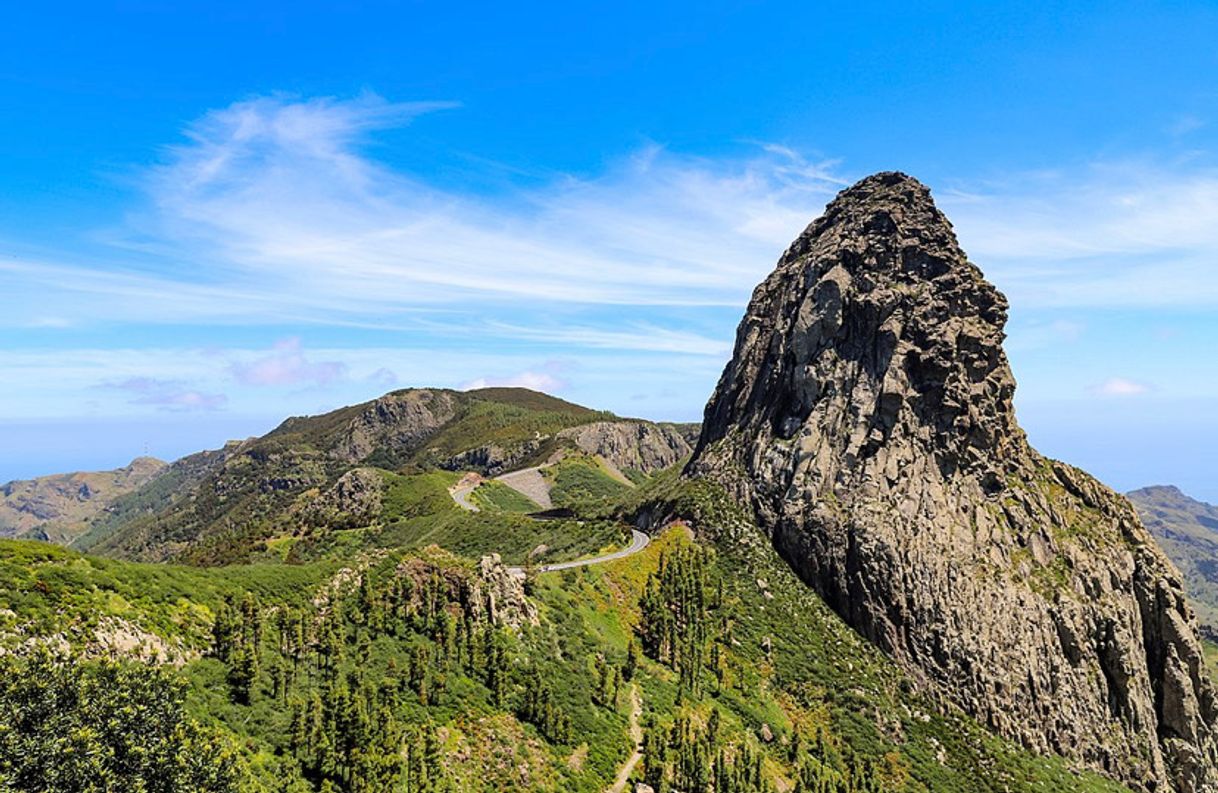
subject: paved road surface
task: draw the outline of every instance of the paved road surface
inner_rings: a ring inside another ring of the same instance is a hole
[[[628,557],[642,551],[650,543],[650,536],[636,529],[632,529],[632,542],[627,548],[605,555],[580,560],[542,565],[534,569],[538,572],[549,572],[594,565]],[[524,567],[508,567],[509,571],[524,573]]]
[[[478,483],[458,486],[450,491],[451,496],[456,503],[463,508],[472,512],[476,512],[480,511],[478,507],[470,501],[470,496],[474,490],[478,485]]]

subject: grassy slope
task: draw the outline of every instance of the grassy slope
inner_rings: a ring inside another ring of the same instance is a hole
[[[470,400],[466,409],[425,443],[413,459],[416,464],[426,467],[438,465],[462,452],[484,446],[493,445],[509,449],[576,425],[615,418],[611,413],[592,410],[525,389],[484,389],[466,393]],[[551,448],[543,443],[537,454],[544,456]]]
[[[586,509],[611,504],[630,491],[630,487],[611,475],[596,459],[585,456],[573,455],[543,469],[543,474],[551,483],[551,499],[555,506],[579,509]]]
[[[534,521],[517,511],[498,508],[474,513],[458,508],[447,490],[460,476],[447,471],[430,471],[420,474],[401,475],[383,471],[387,484],[380,522],[374,526],[336,531],[320,529],[302,536],[284,538],[290,546],[285,558],[293,562],[327,558],[343,558],[359,552],[380,549],[415,549],[438,545],[470,558],[498,552],[508,564],[523,564],[533,550],[543,544],[548,549],[534,561],[562,560],[580,557],[608,546],[621,544],[626,536],[622,527],[609,519]],[[513,496],[519,495],[505,486],[498,485]],[[271,546],[277,546],[281,541],[271,540]],[[530,503],[527,512],[538,508]]]
[[[213,614],[225,598],[252,592],[267,603],[292,603],[308,596],[338,565],[332,561],[303,566],[264,564],[220,568],[134,563],[89,556],[38,541],[0,541],[0,638],[0,646],[16,644],[22,636],[50,636],[62,633],[71,641],[90,632],[104,616],[125,620],[152,634],[198,652],[206,648]]]
[[[540,511],[541,507],[526,496],[500,482],[489,480],[481,484],[472,492],[471,497],[472,502],[481,509],[495,511],[515,513],[531,513]]]
[[[765,774],[778,785],[791,781],[792,771],[782,748],[797,726],[804,735],[820,732],[831,746],[850,749],[882,769],[887,789],[909,791],[1117,791],[1121,788],[1098,778],[1073,776],[1062,761],[1032,756],[992,736],[958,713],[943,715],[891,663],[852,632],[792,575],[753,526],[717,493],[703,485],[675,485],[671,474],[631,499],[662,498],[711,542],[733,623],[724,688],[695,702],[679,702],[675,674],[665,666],[644,659],[637,678],[647,717],[667,725],[679,711],[703,721],[712,708],[720,711],[726,741],[761,746],[756,737],[764,723],[777,737],[765,750]],[[516,637],[513,665],[524,675],[537,664],[573,721],[574,743],[554,745],[506,709],[492,706],[483,682],[455,671],[439,700],[428,706],[406,703],[406,718],[442,725],[457,790],[479,790],[487,779],[519,790],[600,791],[630,750],[626,732],[628,697],[624,692],[611,709],[591,704],[593,665],[600,656],[621,667],[644,585],[665,550],[692,541],[680,527],[663,534],[642,554],[593,568],[540,575],[534,588],[543,624]],[[205,569],[93,559],[40,543],[2,542],[0,556],[0,631],[23,623],[25,635],[63,633],[72,642],[98,614],[118,614],[153,633],[203,650],[210,621],[225,596],[253,590],[266,608],[280,603],[308,609],[313,595],[339,565],[335,560],[297,566],[269,564]],[[400,518],[379,540],[416,548],[435,538],[474,555],[491,540],[527,549],[556,529],[508,515],[469,515],[455,509],[403,518],[446,488],[447,477],[430,473],[399,488],[386,507]],[[227,695],[225,665],[208,657],[189,662],[181,672],[192,683],[191,708],[201,719],[218,721],[237,734],[268,777],[283,775],[293,762],[283,757],[289,716],[269,695],[274,657],[266,657],[251,706],[234,704]],[[361,641],[360,670],[400,670],[418,639],[376,638],[367,644],[353,627],[347,642]],[[404,552],[362,556],[373,580],[393,574]],[[505,765],[500,746],[515,754],[506,767],[527,766],[529,784],[497,775]],[[622,530],[606,519],[598,524],[609,534]],[[439,556],[448,564],[469,569],[459,558]]]

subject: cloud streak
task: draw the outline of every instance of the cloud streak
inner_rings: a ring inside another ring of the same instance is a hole
[[[638,309],[658,316],[666,308],[740,307],[787,244],[851,177],[835,162],[809,160],[790,148],[759,143],[733,157],[696,158],[650,145],[592,177],[561,176],[545,184],[491,197],[453,193],[368,156],[365,146],[378,132],[454,106],[450,103],[391,103],[367,94],[352,100],[264,97],[236,103],[200,118],[143,182],[148,203],[110,243],[75,265],[19,258],[0,263],[0,279],[21,299],[0,323],[16,327],[45,325],[48,317],[71,317],[73,322],[402,326],[434,311],[456,332],[490,323],[509,337],[541,341],[547,334],[592,347],[651,348],[720,355],[723,345],[661,319],[637,322],[644,334],[580,320],[575,312],[597,306]],[[952,217],[967,250],[1020,306],[1028,308],[1218,306],[1218,223],[1218,171],[1195,163],[1120,162],[938,187],[935,194]],[[521,319],[522,307],[565,307],[572,320],[554,334]]]
[[[132,377],[116,383],[106,384],[102,387],[126,392],[129,396],[128,403],[134,405],[147,405],[170,411],[180,412],[221,410],[228,401],[226,395],[219,393],[207,393],[187,387],[184,382],[173,380],[161,380],[149,377]]]
[[[316,362],[309,360],[302,348],[299,337],[290,337],[276,343],[271,353],[247,362],[236,362],[230,365],[229,370],[236,381],[246,386],[283,386],[304,385],[325,386],[335,382],[346,376],[347,366],[339,361],[328,361]]]
[[[1146,384],[1133,380],[1121,377],[1112,377],[1095,386],[1091,390],[1094,395],[1109,397],[1128,397],[1144,395],[1153,390]]]
[[[1080,169],[1020,175],[959,190],[939,190],[939,203],[952,218],[966,250],[1015,302],[1031,308],[1159,308],[1173,306],[1195,308],[1218,306],[1218,222],[1218,170],[1199,162],[1163,163],[1126,161],[1091,164]]]
[[[17,260],[0,265],[0,276],[27,283],[31,293],[49,295],[83,321],[293,323],[394,320],[406,315],[476,304],[505,315],[523,300],[539,305],[614,306],[738,306],[753,283],[841,184],[829,164],[806,161],[791,150],[753,146],[745,157],[722,160],[687,158],[652,145],[592,178],[561,177],[540,188],[522,189],[505,198],[487,199],[443,191],[364,155],[362,144],[376,130],[405,123],[447,105],[386,103],[374,97],[296,101],[273,96],[244,102],[209,114],[187,130],[187,143],[169,149],[167,161],[147,175],[147,210],[133,213],[126,231],[108,236],[114,247],[79,265]],[[124,262],[150,258],[156,266],[135,268]]]
[[[128,383],[112,393],[103,409],[311,410],[322,401],[351,402],[398,385],[530,384],[605,407],[625,375],[633,393],[670,394],[663,410],[700,405],[729,354],[738,313],[787,244],[854,176],[841,163],[804,157],[797,150],[768,143],[743,143],[735,154],[704,159],[650,144],[591,175],[560,175],[490,194],[454,191],[374,156],[379,134],[453,108],[451,103],[392,103],[367,94],[350,100],[265,97],[236,103],[201,117],[140,181],[143,203],[100,241],[71,253],[6,254],[0,261],[1,328],[66,346],[87,338],[133,340],[138,350],[11,349],[0,361],[0,381],[13,383],[3,405],[8,415],[80,414],[100,383]],[[1196,155],[1189,161],[1122,161],[932,185],[970,255],[1012,300],[1012,353],[1036,349],[1039,361],[1067,346],[1099,345],[1105,325],[1100,310],[1218,309],[1218,170]],[[1130,397],[1142,383],[1103,379],[1120,365],[1091,347],[1095,368],[1051,379],[1043,392]],[[554,372],[541,363],[560,357],[590,362],[576,372]],[[1151,379],[1171,392],[1181,378],[1151,368]],[[238,338],[240,346],[208,355],[197,348]],[[327,348],[305,350],[295,333],[326,340]],[[258,343],[278,336],[290,336],[270,350]]]

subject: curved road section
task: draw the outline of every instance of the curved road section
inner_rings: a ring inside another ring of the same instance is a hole
[[[632,541],[628,547],[618,551],[600,556],[580,560],[542,565],[534,568],[536,572],[550,572],[594,565],[628,557],[641,551],[649,545],[650,536],[636,529],[632,529]],[[509,572],[525,573],[525,567],[508,567]]]
[[[478,483],[458,485],[450,490],[450,494],[456,504],[464,509],[472,512],[476,512],[480,511],[478,507],[470,501],[471,494],[478,485]]]

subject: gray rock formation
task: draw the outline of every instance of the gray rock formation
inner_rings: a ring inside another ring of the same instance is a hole
[[[376,450],[409,452],[455,416],[458,405],[452,393],[446,391],[418,389],[394,392],[372,402],[348,424],[331,453],[332,457],[347,462],[361,462]]]
[[[488,476],[497,476],[507,471],[522,465],[541,450],[550,436],[541,436],[509,446],[495,443],[485,444],[462,452],[444,461],[440,466],[449,470],[459,471],[472,469],[483,472]]]
[[[527,598],[524,587],[524,575],[504,566],[498,553],[481,557],[478,570],[481,591],[474,596],[486,603],[491,621],[495,624],[520,628],[526,625],[535,626],[540,624],[536,606]]]
[[[558,439],[569,441],[586,454],[598,455],[622,471],[633,469],[645,473],[651,473],[676,464],[690,454],[691,448],[679,431],[670,425],[659,425],[648,422],[628,421],[601,421],[570,428],[557,433]]]
[[[785,252],[776,269],[756,290],[738,331],[735,351],[706,410],[702,434],[686,474],[717,480],[752,508],[780,554],[859,632],[991,728],[1036,750],[1061,753],[1141,790],[1212,791],[1218,764],[1212,733],[1216,706],[1178,574],[1156,546],[1127,502],[1079,470],[1044,458],[1031,449],[1016,422],[1012,402],[1015,384],[1002,348],[1008,303],[961,251],[949,223],[920,183],[900,173],[883,173],[868,178],[840,194]]]

